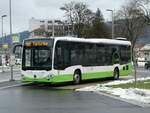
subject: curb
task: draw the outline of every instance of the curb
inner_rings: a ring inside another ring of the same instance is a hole
[[[114,95],[110,95],[105,93],[99,92],[94,92],[97,94],[105,96],[118,100],[129,103],[130,104],[131,104],[141,107],[146,108],[150,107],[150,104],[147,104],[136,101],[132,100],[130,100],[118,97]]]

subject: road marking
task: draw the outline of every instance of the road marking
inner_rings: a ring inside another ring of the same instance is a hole
[[[150,107],[150,104],[145,104],[137,101],[131,100],[126,99],[118,97],[114,95],[104,93],[100,92],[94,92],[100,95],[107,96],[114,99],[126,102],[137,106],[144,107],[145,108]]]
[[[4,80],[0,80],[0,83],[5,82],[7,82],[11,80],[9,79],[2,79]],[[14,79],[16,80],[20,80],[19,77],[18,79]]]
[[[21,83],[9,86],[1,87],[0,86],[0,90],[6,89],[14,87],[18,87],[18,86],[30,84],[32,82],[27,82],[29,83]]]

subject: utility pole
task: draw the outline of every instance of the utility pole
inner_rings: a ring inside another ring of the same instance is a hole
[[[10,38],[12,38],[12,13],[11,0],[9,0],[9,9],[10,23]],[[10,81],[13,81],[13,64],[9,64],[11,65],[11,76]],[[12,48],[13,44],[13,41],[12,44],[10,47],[10,52],[12,55],[13,46]],[[12,63],[12,59],[10,59],[11,61]]]
[[[114,10],[108,9],[106,10],[109,11],[112,13],[112,39],[116,38],[114,36]]]

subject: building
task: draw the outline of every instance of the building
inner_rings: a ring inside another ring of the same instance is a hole
[[[147,44],[143,46],[139,51],[139,57],[144,58],[147,60],[150,60],[150,44]]]
[[[12,53],[13,49],[12,51],[13,45],[12,43],[15,43],[17,40],[20,45],[23,41],[25,39],[29,38],[29,32],[27,31],[22,31],[24,32],[15,33],[11,35],[13,36],[7,35],[3,37],[0,37],[0,55],[2,55],[6,53]],[[3,46],[4,45],[7,44],[8,46],[7,50],[5,49],[4,51]]]
[[[63,36],[67,35],[70,31],[70,25],[66,22],[64,22],[60,20],[55,20],[43,19],[39,19],[31,18],[29,21],[29,28],[30,36],[33,37],[37,37],[41,36],[48,37],[53,36],[53,32],[55,37],[59,36]]]

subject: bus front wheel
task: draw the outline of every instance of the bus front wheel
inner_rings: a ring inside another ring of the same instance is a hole
[[[81,73],[80,75],[79,71],[75,71],[73,78],[74,82],[74,84],[79,84],[81,81]]]
[[[113,79],[115,80],[119,79],[119,69],[117,68],[114,69],[114,74]]]

